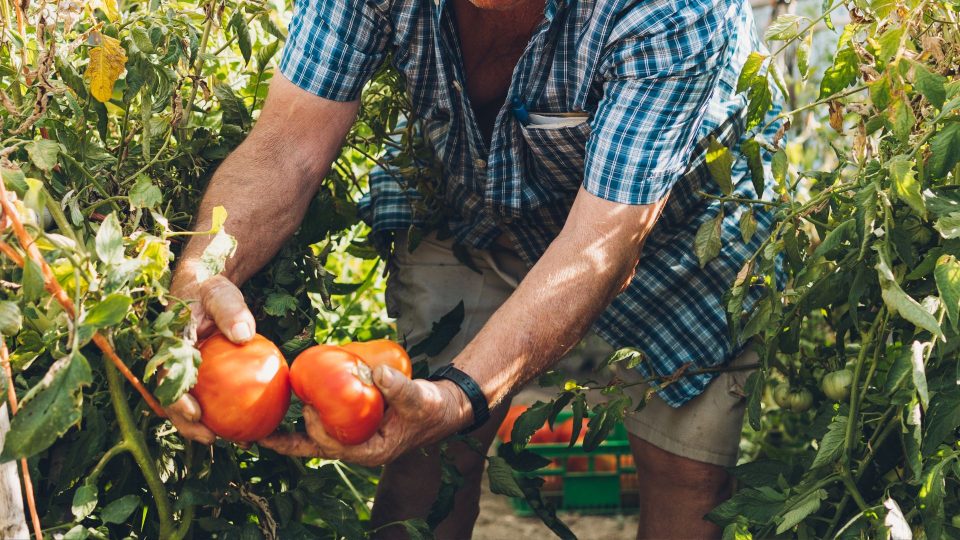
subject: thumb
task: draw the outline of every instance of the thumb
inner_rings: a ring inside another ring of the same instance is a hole
[[[374,381],[381,391],[387,404],[391,406],[406,408],[418,406],[421,401],[420,389],[418,385],[398,371],[385,365],[380,365],[374,372]]]
[[[227,338],[235,343],[243,343],[253,338],[255,331],[255,321],[246,304],[239,288],[225,277],[218,275],[205,280],[201,286],[201,300],[205,313],[215,321],[216,325]]]

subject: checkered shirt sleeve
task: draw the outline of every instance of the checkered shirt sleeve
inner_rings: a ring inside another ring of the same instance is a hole
[[[587,191],[606,200],[627,204],[650,204],[664,197],[689,167],[699,128],[726,62],[727,36],[722,10],[710,1],[676,2],[669,0],[654,0],[641,3],[627,14],[613,34],[625,36],[613,42],[603,61],[605,78],[603,96],[591,124],[592,133],[587,145],[584,178],[584,186]]]
[[[365,83],[370,79],[386,57],[389,32],[386,16],[368,3],[361,1],[346,2],[339,0],[297,0],[280,64],[280,72],[298,87],[325,98],[336,101],[352,101],[358,98]]]

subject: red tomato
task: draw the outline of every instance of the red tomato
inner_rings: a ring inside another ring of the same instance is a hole
[[[572,439],[574,422],[572,417],[556,426],[554,431],[556,443],[569,444],[570,440]],[[581,428],[578,435],[577,443],[581,444],[585,436],[587,429],[587,419],[581,419]]]
[[[221,334],[217,334],[202,342],[199,347],[202,359],[196,384],[190,391],[201,407],[201,422],[219,436],[233,441],[250,442],[261,439],[276,430],[288,409],[290,400],[290,383],[287,363],[278,348],[265,337],[258,335],[244,345],[236,345]]]
[[[357,355],[372,369],[380,365],[386,365],[400,371],[408,378],[412,378],[412,367],[410,358],[404,348],[397,343],[386,339],[379,339],[363,342],[352,342],[341,345],[340,347]]]
[[[343,444],[356,445],[369,439],[377,430],[384,414],[384,400],[379,390],[372,382],[370,368],[355,354],[336,346],[318,345],[306,349],[296,358],[290,371],[291,382],[293,390],[301,400],[315,408],[319,413],[325,432]]]

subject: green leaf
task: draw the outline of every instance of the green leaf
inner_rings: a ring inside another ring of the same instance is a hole
[[[941,329],[936,319],[915,300],[904,292],[897,283],[888,281],[882,284],[881,292],[883,300],[892,313],[899,313],[899,315],[916,326],[926,330],[937,336],[941,336]]]
[[[825,72],[821,81],[819,99],[824,99],[837,93],[851,85],[856,81],[859,68],[859,64],[856,52],[850,46],[842,48],[837,52],[833,63]]]
[[[625,347],[616,350],[601,362],[597,369],[601,369],[615,364],[622,363],[624,368],[629,369],[633,369],[640,364],[644,357],[642,352],[632,347]]]
[[[515,422],[511,434],[511,442],[515,449],[518,450],[526,445],[533,434],[545,424],[551,416],[552,410],[552,402],[547,402],[537,401],[519,416]]]
[[[756,140],[751,138],[741,143],[741,153],[746,157],[748,166],[750,170],[753,184],[757,196],[762,197],[764,192],[765,180],[765,174],[760,144]]]
[[[908,142],[911,133],[916,122],[915,116],[909,103],[899,98],[891,110],[892,119],[892,131],[897,140],[904,143]]]
[[[198,350],[186,342],[179,340],[171,344],[164,346],[148,363],[145,369],[145,379],[151,378],[158,368],[162,366],[165,371],[164,378],[155,391],[155,395],[162,405],[166,406],[172,404],[191,388],[196,383],[198,371],[201,362],[201,358]]]
[[[758,227],[758,223],[751,208],[750,210],[743,211],[739,223],[739,227],[744,243],[749,243],[755,234]]]
[[[706,517],[712,521],[717,522],[730,522],[742,515],[754,523],[768,523],[783,507],[785,496],[767,485],[756,489],[752,488],[741,489],[732,497],[711,511]]]
[[[721,229],[724,216],[722,210],[714,218],[704,222],[699,228],[694,240],[694,251],[698,259],[701,268],[705,267],[710,261],[718,256],[721,248]]]
[[[940,218],[935,222],[934,227],[940,233],[943,238],[948,239],[960,238],[960,213],[953,213]]]
[[[70,529],[63,535],[62,540],[85,540],[89,537],[90,533],[88,529],[84,526],[79,524]]]
[[[914,85],[929,102],[939,109],[942,107],[946,98],[945,87],[946,78],[930,71],[921,63],[913,62],[914,74]]]
[[[97,329],[116,325],[123,321],[132,304],[132,298],[125,294],[118,293],[109,295],[84,314],[82,319],[81,324]]]
[[[941,460],[932,465],[924,474],[919,493],[919,508],[927,538],[944,538],[941,534],[944,523],[944,506],[945,486],[944,467],[949,461]]]
[[[760,70],[765,60],[768,56],[755,51],[750,53],[741,70],[738,80],[736,91],[738,93],[744,92],[752,87],[756,78],[758,77]]]
[[[49,171],[57,165],[60,146],[55,140],[43,139],[29,142],[24,146],[32,163],[41,170]]]
[[[856,220],[852,218],[845,221],[829,232],[820,244],[815,250],[810,260],[814,260],[825,255],[839,246],[844,242],[855,237],[856,231]]]
[[[845,445],[845,433],[848,422],[847,416],[841,414],[836,416],[827,428],[827,432],[820,441],[818,451],[810,468],[816,468],[831,464],[842,455]]]
[[[18,458],[30,457],[44,450],[71,427],[79,423],[81,416],[82,394],[81,388],[92,383],[92,373],[87,360],[79,354],[58,359],[53,363],[46,374],[25,396],[20,411],[12,418],[10,430],[0,456],[0,461]]]
[[[924,358],[928,344],[923,343],[915,340],[911,345],[909,357],[911,361],[911,368],[912,380],[921,404],[926,409],[929,403],[929,395],[925,369]]]
[[[508,463],[514,470],[522,472],[532,472],[550,465],[551,461],[534,451],[526,450],[517,451],[513,444],[502,444],[497,447],[497,455]]]
[[[96,485],[85,483],[74,492],[71,508],[72,513],[77,521],[81,521],[87,516],[91,514],[96,507],[98,502],[98,489]]]
[[[0,335],[10,337],[15,336],[20,330],[22,326],[22,316],[18,304],[10,301],[0,301]]]
[[[922,217],[926,215],[926,210],[921,192],[921,186],[914,173],[913,164],[906,156],[895,156],[888,163],[893,185],[896,196],[905,202]]]
[[[128,195],[131,206],[138,208],[144,208],[153,209],[158,207],[163,201],[162,194],[159,188],[153,184],[152,180],[148,176],[140,174]]]
[[[808,18],[795,14],[788,13],[779,16],[778,18],[769,24],[763,36],[765,40],[770,41],[790,40],[799,34],[801,22],[808,21]]]
[[[877,60],[883,63],[887,63],[895,55],[899,49],[904,30],[903,26],[895,25],[891,25],[889,29],[882,34],[877,40],[880,46],[878,52]]]
[[[954,430],[960,425],[960,392],[955,388],[948,392],[938,392],[931,399],[930,405],[924,417],[925,431],[921,447],[924,456],[934,455],[940,444],[946,441],[949,437],[953,437]]]
[[[465,313],[464,301],[461,301],[450,311],[442,316],[439,320],[433,323],[430,334],[421,341],[409,348],[408,353],[411,359],[423,354],[429,357],[434,357],[440,354],[461,329]]]
[[[827,492],[823,489],[819,489],[808,493],[798,498],[796,497],[787,502],[788,511],[784,514],[782,520],[776,530],[776,534],[781,534],[791,529],[820,508],[821,501],[827,498]]]
[[[926,166],[931,178],[944,178],[960,160],[960,154],[957,150],[960,146],[960,122],[953,121],[947,124],[930,140],[930,156]]]
[[[248,28],[246,22],[243,17],[243,13],[238,8],[233,14],[230,20],[229,24],[237,38],[237,43],[245,62],[248,63],[251,57],[251,40]]]
[[[960,262],[954,255],[943,255],[937,261],[934,271],[935,278],[940,297],[945,307],[952,328],[956,331],[960,322]]]
[[[749,98],[746,121],[747,123],[746,130],[750,130],[759,125],[766,115],[772,109],[773,99],[767,76],[756,77],[750,87]]]
[[[130,29],[130,37],[132,42],[139,51],[148,54],[154,52],[154,46],[147,31],[143,28],[139,26],[135,26]]]
[[[40,298],[44,291],[44,279],[40,265],[31,258],[26,258],[21,282],[24,301],[32,302]]]
[[[125,522],[132,512],[140,506],[141,502],[139,497],[135,495],[127,495],[113,501],[104,507],[100,514],[101,520],[105,523],[114,523],[119,524]]]
[[[802,79],[806,79],[809,73],[809,63],[810,51],[812,47],[813,36],[814,34],[812,28],[798,44],[797,51],[797,57],[798,73]]]
[[[399,522],[399,524],[403,526],[409,540],[434,540],[434,535],[429,524],[422,519],[408,519]]]
[[[95,243],[96,252],[101,261],[107,264],[114,264],[118,263],[122,260],[124,255],[123,237],[120,224],[115,213],[110,213],[101,224],[96,236]]]
[[[960,190],[928,189],[923,191],[923,195],[926,208],[934,215],[940,217],[955,213],[960,213]]]
[[[789,165],[787,156],[784,150],[782,148],[773,154],[771,164],[771,170],[774,180],[783,188],[786,184],[787,174]]]
[[[733,185],[731,177],[731,173],[733,162],[733,157],[729,149],[718,141],[715,137],[711,137],[706,157],[707,166],[713,179],[719,186],[723,194],[729,196],[733,190]]]
[[[263,311],[272,316],[280,317],[295,310],[298,304],[296,298],[285,292],[275,292],[268,295],[264,303]]]
[[[490,488],[491,492],[502,495],[513,497],[524,497],[524,493],[516,481],[513,470],[504,459],[498,456],[491,456],[487,458],[488,464],[487,470]]]
[[[591,452],[599,446],[625,417],[625,410],[631,399],[625,396],[621,396],[606,403],[602,403],[595,406],[591,417],[588,424],[588,429],[583,442],[583,449],[587,452]]]

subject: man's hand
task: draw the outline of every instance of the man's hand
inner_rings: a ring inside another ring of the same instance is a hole
[[[472,413],[469,403],[460,389],[448,381],[435,383],[420,379],[410,380],[392,368],[381,366],[374,371],[374,381],[383,394],[388,407],[378,432],[366,442],[353,446],[345,446],[325,433],[318,413],[312,407],[304,406],[304,417],[307,433],[275,433],[257,444],[290,456],[330,458],[367,466],[377,466],[390,462],[409,450],[437,442],[467,426]]]
[[[212,334],[217,329],[233,342],[239,344],[251,340],[255,333],[255,321],[244,301],[241,291],[233,283],[223,276],[215,276],[208,279],[198,286],[193,281],[190,271],[182,270],[178,274],[178,278],[171,289],[172,294],[190,302],[192,319],[197,329],[198,338],[202,339]],[[198,402],[189,394],[184,394],[182,397],[165,409],[170,420],[184,437],[206,444],[212,444],[216,438],[213,432],[200,422],[201,412]]]

